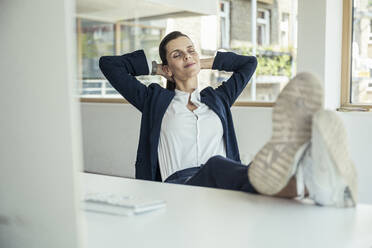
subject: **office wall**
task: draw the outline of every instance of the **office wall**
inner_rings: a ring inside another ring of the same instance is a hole
[[[340,106],[341,72],[342,31],[342,19],[343,1],[337,0],[320,0],[302,1],[298,0],[298,32],[297,71],[302,72],[306,71],[311,72],[317,76],[323,83],[325,94],[324,102],[327,109],[335,109]]]
[[[82,166],[81,157],[81,141],[79,108],[76,102],[72,102],[72,89],[75,67],[74,0],[40,0],[34,1],[12,0],[0,0],[0,56],[0,86],[0,243],[0,247],[8,248],[52,248],[81,247],[78,237],[80,233],[77,224],[81,222],[78,216],[78,204],[80,200],[74,192],[76,186],[75,177]]]
[[[140,119],[140,113],[133,106],[126,104],[108,104],[82,103],[83,146],[84,150],[85,170],[94,172],[129,177],[134,177],[134,164],[138,142]],[[372,113],[339,113],[347,129],[351,155],[356,165],[359,175],[359,189],[360,201],[366,203],[372,203],[372,161],[370,156],[372,153],[372,133],[369,128],[372,127]],[[242,161],[248,163],[271,136],[271,116],[272,112],[271,108],[263,108],[233,107],[232,110],[239,147]]]
[[[82,103],[81,107],[84,157],[85,163],[85,170],[90,171],[127,177],[134,177],[134,165],[139,137],[140,119],[140,112],[128,104],[111,104],[89,103]],[[234,116],[235,126],[238,141],[240,148],[242,162],[248,163],[254,155],[266,141],[270,138],[271,132],[271,108],[257,108],[233,107],[232,111]]]

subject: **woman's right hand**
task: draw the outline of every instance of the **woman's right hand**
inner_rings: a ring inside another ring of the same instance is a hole
[[[174,82],[173,78],[169,76],[168,75],[165,71],[164,72],[163,65],[161,64],[157,64],[157,73],[155,74],[162,76],[168,80],[172,82]]]

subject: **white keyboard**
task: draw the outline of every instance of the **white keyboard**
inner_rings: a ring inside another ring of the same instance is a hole
[[[85,210],[89,211],[120,215],[130,216],[135,214],[139,214],[151,211],[162,208],[166,207],[166,203],[164,200],[160,200],[144,198],[140,197],[126,196],[115,194],[94,193],[90,193],[85,196]]]

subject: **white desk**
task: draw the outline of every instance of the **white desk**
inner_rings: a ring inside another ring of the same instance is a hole
[[[340,209],[320,207],[295,201],[248,194],[240,192],[189,186],[167,184],[138,180],[88,174],[84,174],[85,192],[106,192],[162,199],[167,200],[167,208],[137,216],[125,217],[86,212],[87,248],[144,247],[201,247],[205,248],[214,247],[224,247],[229,248],[242,247],[295,248],[310,247],[327,247],[331,248],[352,247],[372,248],[372,205],[360,205],[355,209]]]

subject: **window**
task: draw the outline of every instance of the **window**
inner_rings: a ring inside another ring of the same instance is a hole
[[[229,2],[225,1],[221,1],[220,6],[220,23],[221,43],[221,47],[224,48],[229,48],[230,46],[229,41],[230,43],[230,16],[229,11],[230,5],[229,7]]]
[[[143,49],[146,55],[154,58],[158,58],[158,46],[164,32],[164,28],[144,25],[140,25],[133,23],[128,22],[120,23],[120,53],[122,54],[126,53],[131,52],[137,49]]]
[[[265,46],[269,45],[270,41],[270,18],[269,11],[267,10],[259,9],[257,13],[257,44],[261,46]]]
[[[107,55],[111,55],[115,54],[114,43],[114,25],[110,23],[98,22],[99,21],[78,20],[78,42],[79,44],[78,48],[79,52],[78,54],[79,58],[78,69],[79,74],[78,76],[80,84],[81,95],[86,96],[104,95],[105,91],[106,81],[99,68],[98,62],[100,56]]]
[[[289,20],[289,13],[282,13],[281,24],[280,22],[281,40],[281,45],[287,47],[289,46],[289,27],[290,29]]]
[[[368,39],[369,44],[372,44],[372,18],[370,19],[369,28],[369,41]]]
[[[80,84],[80,93],[81,97],[90,98],[121,98],[117,91],[110,85],[99,69],[99,58],[104,55],[118,55],[130,52],[142,48],[150,59],[158,59],[158,45],[164,33],[164,27],[154,27],[150,25],[137,24],[129,22],[109,23],[82,19],[78,19],[77,31],[78,33],[78,77]],[[149,83],[149,76],[143,76],[138,78],[145,83]],[[152,82],[156,82],[161,83],[160,77],[152,77]]]
[[[342,107],[356,107],[371,108],[372,102],[372,31],[372,1],[366,1],[346,0],[344,4],[343,45],[343,54],[342,65],[343,67],[341,101]]]
[[[251,0],[244,1],[238,0],[219,0],[219,9],[215,15],[201,15],[199,11],[194,13],[189,10],[173,13],[168,13],[166,7],[159,16],[139,8],[135,16],[122,17],[120,22],[111,23],[79,18],[77,27],[78,45],[78,67],[81,98],[95,99],[111,99],[115,102],[122,98],[109,84],[99,70],[98,60],[101,55],[123,54],[139,49],[144,49],[149,61],[154,59],[160,62],[158,46],[164,35],[174,30],[178,30],[186,34],[193,40],[201,58],[211,57],[219,47],[239,54],[251,55],[255,49],[258,62],[254,84],[246,87],[238,99],[237,104],[251,106],[271,106],[280,92],[295,72],[296,32],[297,0],[257,1],[256,19],[252,21],[252,9]],[[202,70],[199,76],[199,86],[200,90],[208,86],[217,87],[225,80],[230,77],[231,73],[211,70]],[[138,78],[146,84],[155,82],[165,86],[165,80],[158,76],[143,76]],[[132,9],[137,9],[137,2],[128,3]],[[252,42],[252,36],[256,36],[256,42]]]

